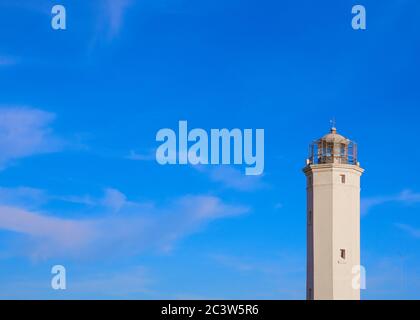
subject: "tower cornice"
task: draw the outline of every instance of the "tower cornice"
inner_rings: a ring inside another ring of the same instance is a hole
[[[307,174],[314,171],[326,171],[332,169],[341,169],[354,170],[360,172],[361,175],[365,170],[359,166],[355,165],[347,164],[331,163],[327,163],[325,164],[310,164],[304,167],[303,170],[304,173]]]

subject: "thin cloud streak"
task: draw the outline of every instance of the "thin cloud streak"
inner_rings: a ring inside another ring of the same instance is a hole
[[[6,56],[0,56],[0,67],[4,67],[13,66],[17,64],[18,62],[19,61],[15,58],[10,57]]]
[[[418,229],[406,224],[396,224],[396,228],[397,227],[405,232],[411,236],[411,237],[416,238],[420,238],[420,229]]]
[[[259,176],[247,176],[241,171],[231,166],[216,166],[218,167],[210,166],[194,166],[198,171],[207,174],[207,175],[211,181],[221,184],[225,188],[243,192],[250,192],[262,189],[269,186],[263,181],[263,175]]]
[[[127,160],[138,161],[156,161],[156,159],[155,150],[151,150],[149,153],[139,153],[131,149],[129,155],[125,157]]]
[[[60,150],[64,142],[54,135],[51,125],[55,118],[54,114],[37,109],[25,107],[2,107],[0,110],[0,170],[3,169],[14,160],[38,154],[54,152]]]
[[[361,211],[362,215],[367,214],[372,208],[388,203],[398,203],[402,204],[409,205],[420,203],[420,193],[417,193],[410,190],[405,190],[398,194],[386,196],[372,197],[362,199],[361,204]]]
[[[120,31],[124,22],[124,16],[126,9],[132,4],[132,0],[106,0],[106,13],[108,17],[109,21],[109,37],[114,38]]]
[[[26,187],[18,187],[12,188],[0,187],[0,204],[6,205],[10,205],[14,206],[15,205],[22,206],[26,208],[38,207],[48,201],[48,197],[47,193],[43,190],[34,188]]]

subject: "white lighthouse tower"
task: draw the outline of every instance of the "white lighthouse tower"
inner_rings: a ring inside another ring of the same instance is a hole
[[[306,166],[303,170],[307,178],[307,300],[360,300],[360,289],[353,284],[354,272],[360,265],[360,178],[364,170],[360,167],[357,157],[357,145],[353,142],[338,134],[334,126],[330,133],[311,144]]]

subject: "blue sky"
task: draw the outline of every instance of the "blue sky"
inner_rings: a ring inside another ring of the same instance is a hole
[[[358,1],[367,9],[367,31],[355,31],[350,26],[353,1],[190,0],[98,1],[0,0],[0,298],[136,298],[147,299],[210,298],[305,299],[306,254],[305,181],[302,171],[310,142],[329,131],[329,119],[336,117],[338,131],[359,143],[359,158],[366,171],[362,179],[362,263],[367,269],[367,289],[361,293],[364,299],[418,298],[420,293],[420,187],[417,167],[420,107],[419,75],[420,71],[420,3],[416,0]],[[265,175],[248,178],[239,167],[160,166],[153,159],[156,132],[162,128],[177,128],[179,120],[187,120],[190,128],[263,128],[265,132]],[[51,266],[62,263],[67,269],[67,290],[60,292],[50,289]],[[51,7],[59,2],[67,8],[67,31],[54,31],[51,27]]]

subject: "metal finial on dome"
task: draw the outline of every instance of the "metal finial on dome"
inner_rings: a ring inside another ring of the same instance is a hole
[[[332,127],[331,128],[331,133],[335,133],[337,132],[336,125],[336,120],[334,116],[330,121]]]

